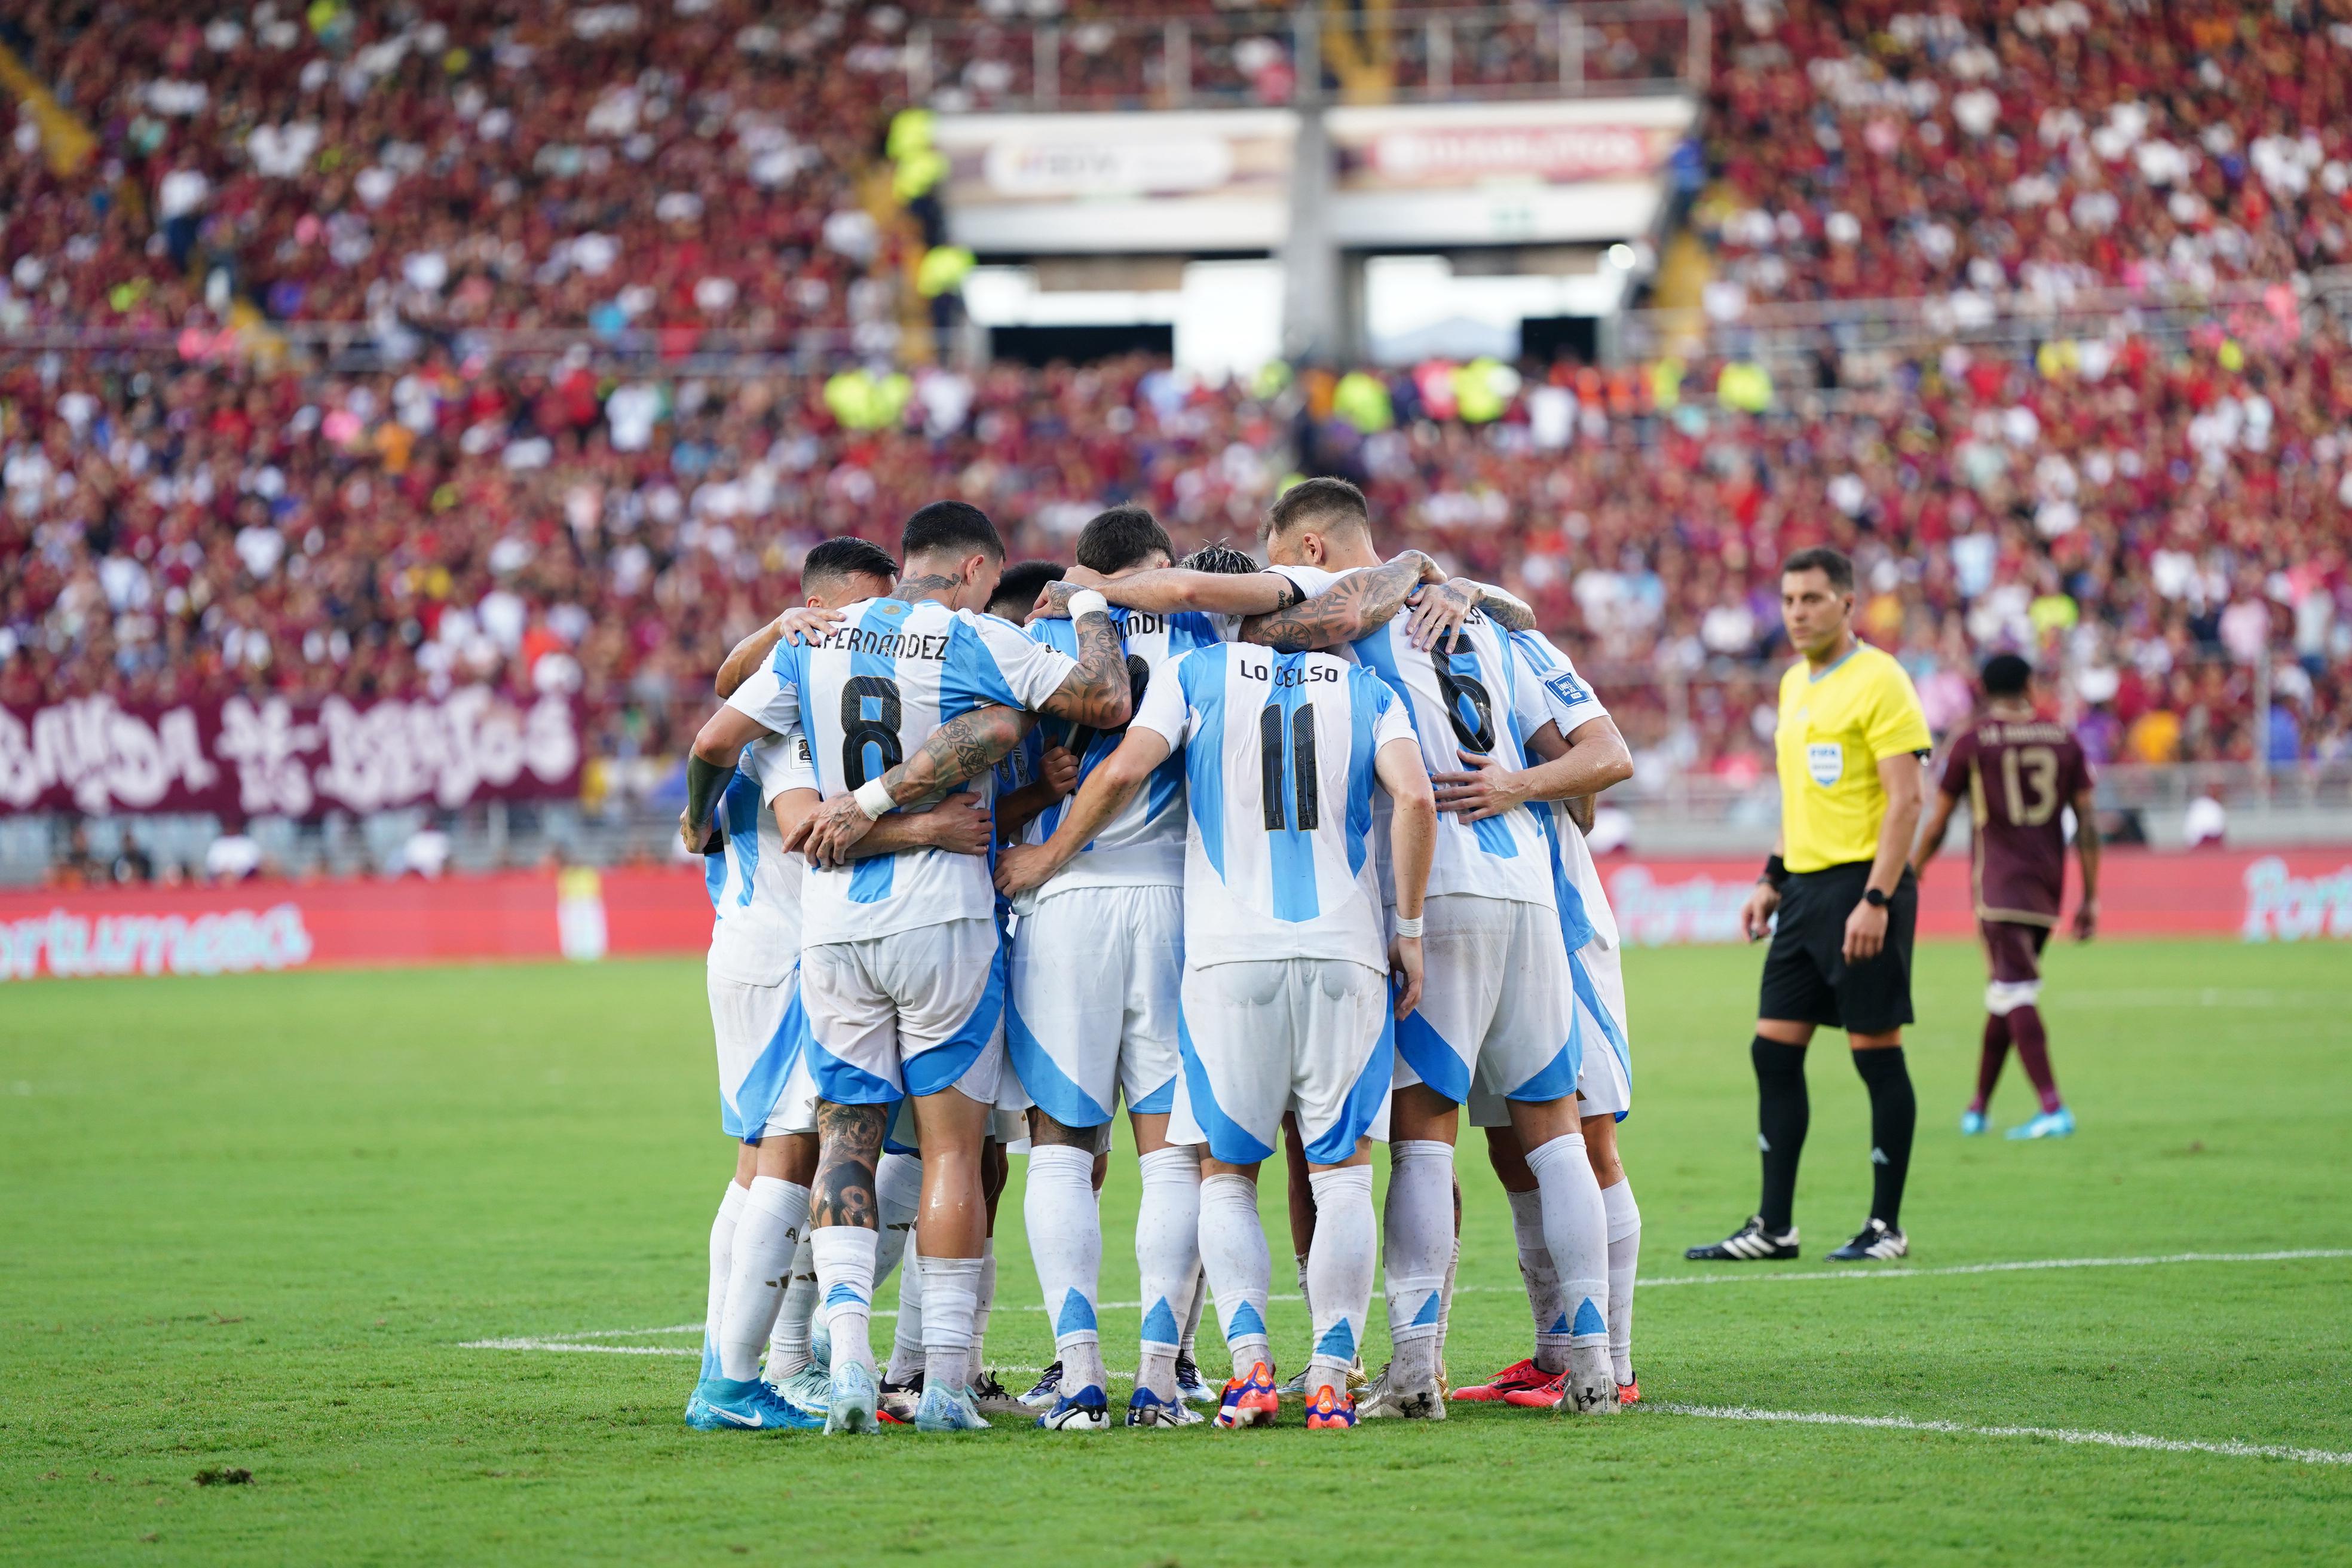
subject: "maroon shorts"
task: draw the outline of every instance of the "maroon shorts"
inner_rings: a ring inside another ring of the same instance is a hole
[[[1980,920],[1979,933],[1987,952],[1992,981],[2003,984],[2020,984],[2040,979],[2040,956],[2049,938],[2051,927],[2015,921]]]

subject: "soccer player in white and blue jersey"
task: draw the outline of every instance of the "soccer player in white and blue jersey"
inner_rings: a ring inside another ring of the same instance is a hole
[[[1606,1217],[1576,1111],[1584,1037],[1579,1029],[1544,828],[1523,804],[1480,818],[1449,816],[1440,828],[1429,885],[1427,980],[1419,1009],[1400,1023],[1384,1250],[1393,1359],[1387,1382],[1364,1402],[1364,1415],[1444,1419],[1438,1358],[1454,1247],[1453,1159],[1461,1107],[1475,1091],[1505,1100],[1540,1186],[1544,1224],[1571,1307],[1572,1395],[1578,1410],[1615,1408],[1607,1347]],[[1429,773],[1462,772],[1468,757],[1490,758],[1514,773],[1525,766],[1524,737],[1549,725],[1538,686],[1501,626],[1475,610],[1457,633],[1434,647],[1417,647],[1411,621],[1397,619],[1349,645],[1354,657],[1383,679],[1406,705]],[[1270,509],[1265,542],[1272,567],[1314,595],[1353,569],[1379,567],[1362,494],[1345,481],[1318,478],[1293,486]]]
[[[812,1208],[812,1246],[832,1347],[827,1431],[874,1431],[877,1392],[868,1332],[877,1245],[874,1168],[889,1108],[909,1099],[925,1168],[918,1239],[923,1261],[926,1381],[918,1429],[961,1430],[984,1426],[970,1394],[971,1341],[986,1225],[978,1166],[1002,1065],[1003,965],[986,865],[923,849],[852,861],[845,853],[882,815],[970,780],[984,792],[992,767],[1026,729],[1025,709],[1103,728],[1125,723],[1131,702],[1127,671],[1100,597],[1077,605],[1078,658],[1042,647],[1005,622],[981,615],[1004,563],[1003,545],[987,516],[963,502],[939,501],[916,511],[901,538],[905,576],[892,595],[845,607],[845,621],[808,646],[787,641],[698,736],[688,773],[688,835],[707,822],[718,784],[743,745],[763,734],[804,728],[824,800],[799,839],[812,859],[804,882],[802,980],[821,1146]]]
[[[1000,888],[1017,896],[1045,884],[1128,810],[1181,750],[1185,799],[1184,963],[1178,1034],[1181,1062],[1167,1134],[1171,1143],[1204,1145],[1198,1240],[1234,1365],[1216,1422],[1226,1428],[1271,1422],[1277,1408],[1265,1316],[1272,1268],[1257,1208],[1256,1174],[1286,1113],[1297,1118],[1321,1219],[1310,1258],[1316,1341],[1310,1365],[1310,1428],[1352,1426],[1346,1376],[1369,1310],[1375,1246],[1368,1144],[1384,1133],[1393,1049],[1389,972],[1396,978],[1395,1013],[1409,1013],[1422,988],[1419,913],[1435,826],[1433,797],[1402,706],[1377,677],[1327,655],[1220,643],[1182,653],[1153,676],[1124,741],[1092,770],[1045,844],[1000,872]],[[1371,840],[1376,787],[1391,798],[1391,847],[1400,921],[1393,942],[1386,942]]]
[[[1630,757],[1604,706],[1565,654],[1537,632],[1516,631],[1513,643],[1538,680],[1549,722],[1530,738],[1528,766],[1516,773],[1491,757],[1474,759],[1470,768],[1435,777],[1441,810],[1471,823],[1526,803],[1537,808],[1545,829],[1585,1051],[1579,1083],[1579,1117],[1606,1215],[1608,1291],[1606,1314],[1612,1371],[1621,1405],[1640,1399],[1631,1363],[1631,1318],[1641,1218],[1618,1153],[1614,1125],[1631,1110],[1630,1045],[1616,925],[1584,834],[1593,792],[1630,771]],[[1556,1408],[1564,1397],[1572,1313],[1539,1218],[1539,1190],[1503,1102],[1474,1093],[1471,1120],[1487,1132],[1489,1157],[1511,1204],[1521,1271],[1536,1331],[1536,1353],[1476,1385],[1454,1390],[1455,1399],[1495,1400],[1533,1408]]]
[[[759,1352],[775,1328],[766,1376],[793,1404],[822,1415],[824,1384],[807,1374],[808,1319],[803,1310],[789,1325],[778,1307],[795,1274],[808,1272],[806,1221],[817,1151],[810,1099],[787,1091],[803,1065],[806,1025],[798,993],[803,860],[783,848],[785,835],[816,804],[816,781],[803,736],[796,732],[768,737],[745,747],[718,802],[715,825],[723,846],[705,862],[715,919],[706,980],[719,1058],[722,1127],[739,1144],[737,1170],[710,1231],[709,1294],[702,1377],[688,1409],[688,1424],[704,1429],[789,1427],[816,1424],[779,1407],[760,1381]],[[801,581],[807,606],[825,607],[858,602],[889,591],[898,573],[888,555],[864,541],[839,538],[818,545],[803,560]],[[871,855],[922,844],[981,854],[987,845],[950,813],[898,816],[858,847]],[[740,683],[721,672],[722,697]]]

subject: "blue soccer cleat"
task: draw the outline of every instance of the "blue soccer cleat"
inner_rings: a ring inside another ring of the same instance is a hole
[[[878,1433],[882,1427],[877,1412],[878,1393],[872,1367],[855,1362],[834,1372],[830,1377],[824,1428],[827,1435]]]
[[[787,1402],[804,1412],[821,1416],[827,1412],[830,1394],[830,1378],[824,1367],[813,1362],[779,1380],[770,1380],[770,1385]]]
[[[944,1384],[927,1384],[913,1424],[919,1432],[934,1433],[990,1430],[988,1420],[978,1410],[971,1392],[967,1388],[951,1389]]]
[[[824,1425],[822,1419],[794,1407],[757,1378],[737,1381],[721,1377],[704,1380],[696,1390],[686,1417],[688,1426],[698,1430],[813,1430]]]
[[[1100,1386],[1088,1385],[1074,1395],[1059,1396],[1051,1410],[1036,1418],[1035,1424],[1041,1430],[1096,1432],[1108,1430],[1111,1425],[1105,1393]]]
[[[1129,1427],[1171,1427],[1202,1424],[1207,1418],[1192,1408],[1181,1397],[1163,1400],[1147,1387],[1137,1386],[1132,1394],[1125,1423]]]
[[[1959,1129],[1963,1136],[1972,1137],[1983,1134],[1988,1130],[1988,1120],[1982,1110],[1971,1109],[1964,1111],[1960,1119]]]
[[[2075,1131],[2075,1122],[2070,1110],[2063,1106],[2055,1110],[2041,1113],[2028,1122],[2010,1129],[2006,1135],[2009,1139],[2019,1141],[2067,1137]]]

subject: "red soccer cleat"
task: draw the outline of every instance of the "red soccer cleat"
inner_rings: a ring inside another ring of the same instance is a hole
[[[1550,1376],[1537,1387],[1517,1389],[1507,1394],[1503,1398],[1511,1405],[1527,1408],[1558,1410],[1564,1401],[1566,1375],[1565,1372]]]
[[[1248,1378],[1234,1377],[1225,1385],[1213,1425],[1225,1429],[1274,1425],[1279,1411],[1279,1396],[1269,1367],[1262,1361],[1254,1365]]]
[[[1556,1374],[1543,1373],[1531,1359],[1525,1359],[1499,1372],[1484,1384],[1455,1389],[1449,1397],[1454,1402],[1502,1402],[1514,1391],[1536,1389],[1556,1380]]]
[[[1320,1388],[1308,1405],[1306,1425],[1309,1430],[1341,1430],[1355,1427],[1358,1419],[1351,1398],[1326,1384]]]
[[[1618,1385],[1620,1408],[1635,1405],[1641,1401],[1641,1395],[1637,1379]]]

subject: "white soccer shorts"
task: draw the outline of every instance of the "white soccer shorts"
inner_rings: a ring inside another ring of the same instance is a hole
[[[1631,1112],[1630,1036],[1627,1026],[1620,949],[1594,941],[1567,958],[1576,1003],[1577,1028],[1582,1046],[1578,1089],[1580,1118],[1607,1114],[1621,1121]],[[1469,1105],[1472,1124],[1482,1127],[1510,1125],[1507,1099],[1474,1090]]]
[[[792,1115],[787,1083],[804,1060],[808,1029],[796,971],[776,985],[761,986],[707,975],[707,986],[716,1042],[723,1129],[729,1136],[754,1142],[764,1136],[802,1129],[787,1126]]]
[[[994,922],[986,918],[960,920],[860,941],[815,944],[803,949],[801,963],[803,1005],[808,1016],[810,1075],[817,1098],[837,1104],[887,1104],[954,1088],[982,1103],[995,1103],[1003,1060],[1002,1019],[1006,963]]]
[[[1458,1105],[1476,1093],[1532,1102],[1557,1100],[1575,1091],[1580,1063],[1571,978],[1556,911],[1538,904],[1466,894],[1431,896],[1424,904],[1423,995],[1415,1011],[1397,1025],[1396,1088],[1423,1082]]]
[[[1168,1134],[1172,1143],[1205,1143],[1212,1157],[1229,1163],[1251,1164],[1272,1156],[1284,1114],[1295,1111],[1310,1163],[1337,1165],[1353,1154],[1359,1138],[1386,1141],[1394,1037],[1389,982],[1384,972],[1343,960],[1289,959],[1224,963],[1186,970],[1182,980],[1180,1048],[1182,1063]]]
[[[1121,1093],[1130,1111],[1166,1112],[1172,1109],[1179,1064],[1178,998],[1183,977],[1183,892],[1176,886],[1097,886],[1074,889],[1044,899],[1018,921],[1013,942],[1006,1032],[1008,1058],[1029,1100],[1067,1128],[1107,1126]]]

